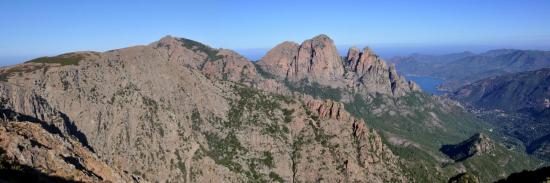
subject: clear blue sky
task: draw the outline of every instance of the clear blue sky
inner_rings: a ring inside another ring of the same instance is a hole
[[[287,40],[299,42],[321,33],[327,34],[334,39],[337,44],[343,47],[351,45],[369,45],[375,49],[396,48],[455,48],[449,50],[503,47],[529,49],[550,49],[550,0],[432,0],[370,1],[366,0],[344,1],[253,0],[245,1],[238,0],[216,1],[203,0],[191,1],[106,1],[96,0],[87,2],[70,0],[46,1],[7,0],[0,2],[0,62],[6,63],[43,55],[53,55],[71,51],[86,50],[102,51],[134,45],[149,43],[169,34],[174,36],[190,38],[213,46],[252,52],[272,47],[278,43]]]

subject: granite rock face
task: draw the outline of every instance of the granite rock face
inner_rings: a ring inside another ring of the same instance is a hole
[[[318,82],[322,84],[329,84],[336,81],[343,75],[344,69],[336,48],[332,40],[327,35],[320,35],[305,41],[300,45],[290,42],[285,42],[278,45],[267,54],[259,63],[263,68],[282,79],[288,79],[294,81],[298,81],[306,78],[312,81]]]
[[[30,122],[9,122],[5,121],[0,123],[0,149],[2,150],[1,159],[3,165],[7,164],[19,167],[15,172],[21,172],[21,174],[13,174],[12,177],[1,177],[0,179],[9,182],[18,180],[45,181],[43,182],[54,181],[58,179],[65,179],[69,181],[88,182],[121,182],[140,181],[140,177],[132,177],[115,168],[109,166],[99,159],[99,157],[76,141],[49,132],[38,124]],[[38,172],[32,172],[30,168],[38,170]],[[40,174],[47,174],[48,176],[40,176]]]
[[[276,66],[259,65],[280,79],[270,79],[261,77],[254,64],[233,51],[213,48],[191,40],[168,36],[146,46],[137,46],[98,53],[74,53],[69,56],[51,57],[1,69],[2,80],[0,84],[1,118],[19,121],[30,121],[38,124],[45,129],[53,129],[56,135],[79,144],[101,164],[113,168],[113,175],[99,172],[94,176],[82,177],[83,181],[113,178],[113,182],[139,181],[162,182],[235,182],[258,181],[283,182],[313,182],[319,180],[331,182],[404,182],[408,181],[400,167],[400,159],[393,154],[376,131],[367,127],[362,119],[356,119],[344,110],[342,103],[329,100],[317,100],[307,95],[291,95],[280,80],[284,76],[299,79],[306,78],[321,82],[338,80],[345,74],[346,62],[332,62],[339,57],[331,40],[324,35],[305,42],[298,49],[288,48],[295,56],[288,60],[288,70],[279,72]],[[385,73],[390,85],[390,70],[380,67]],[[15,133],[1,133],[7,138],[17,138]],[[54,153],[76,153],[62,148]],[[266,57],[286,58],[270,52]],[[26,152],[10,151],[16,156]],[[288,50],[284,44],[276,50]],[[8,126],[21,123],[6,122]],[[24,127],[34,129],[39,127]]]
[[[395,96],[402,96],[411,91],[420,91],[420,89],[414,82],[406,81],[404,77],[398,75],[394,67],[390,67],[377,55],[368,47],[361,51],[355,47],[350,48],[346,57],[342,58],[339,56],[333,41],[327,35],[320,35],[305,41],[300,45],[290,42],[281,43],[271,50],[257,63],[262,69],[276,76],[279,80],[298,81],[305,80],[323,85],[365,93],[376,93],[389,94]]]

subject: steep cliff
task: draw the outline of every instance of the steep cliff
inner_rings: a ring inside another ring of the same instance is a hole
[[[128,182],[132,181],[141,182],[140,177],[132,177],[121,171],[104,163],[99,157],[76,141],[49,132],[38,124],[26,121],[26,122],[5,121],[0,123],[0,159],[1,163],[0,174],[0,181],[15,182]]]
[[[306,40],[300,45],[290,42],[281,43],[271,50],[257,63],[261,69],[270,73],[280,80],[288,80],[295,83],[304,80],[308,83],[315,83],[341,89],[356,91],[360,93],[377,93],[388,94],[396,96],[402,96],[411,91],[420,91],[420,89],[414,82],[406,81],[404,77],[398,75],[394,66],[390,67],[370,49],[366,48],[361,52],[355,47],[350,48],[346,57],[342,58],[339,56],[333,41],[327,35],[320,35],[310,39]]]

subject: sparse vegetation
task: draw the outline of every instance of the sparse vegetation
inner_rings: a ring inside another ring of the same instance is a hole
[[[266,178],[265,180],[265,175],[257,171],[257,162],[253,160],[250,160],[248,164],[249,170],[245,172],[244,173],[244,174],[248,179],[249,182],[267,182]]]
[[[159,107],[158,103],[154,100],[148,97],[144,96],[142,96],[142,98],[143,104],[153,112],[155,113],[158,112]]]
[[[17,74],[21,76],[25,73],[30,73],[39,70],[44,69],[44,73],[49,67],[53,66],[50,64],[57,64],[61,66],[72,65],[78,65],[80,61],[86,58],[90,54],[95,54],[93,53],[69,53],[51,57],[43,57],[37,58],[24,63],[36,63],[34,64],[24,64],[15,66],[0,73],[0,81],[7,81],[12,74]]]
[[[188,39],[182,38],[179,40],[183,42],[183,46],[194,51],[199,51],[204,53],[207,55],[207,59],[210,61],[214,61],[223,58],[222,56],[218,55],[219,51],[196,41]]]
[[[197,108],[194,108],[191,115],[192,127],[193,130],[198,131],[200,130],[200,125],[202,124],[202,120],[200,114],[200,113]]]
[[[325,99],[331,99],[336,101],[340,101],[342,98],[341,94],[342,92],[341,90],[337,88],[333,88],[329,86],[323,86],[316,82],[310,82],[306,79],[300,81],[295,83],[287,80],[284,81],[285,86],[287,86],[291,91],[303,93],[310,95],[316,98]]]
[[[327,135],[322,129],[317,127],[314,123],[313,121],[309,121],[309,126],[313,129],[315,137],[314,138],[317,142],[322,144],[325,147],[330,147],[330,145],[328,141],[332,138],[333,138],[333,136]]]
[[[284,116],[284,122],[289,123],[292,121],[292,115],[294,111],[294,109],[282,109]]]
[[[284,180],[281,176],[274,172],[270,172],[269,175],[269,177],[272,181],[282,183],[284,182]]]
[[[36,63],[55,64],[60,64],[61,66],[70,65],[78,65],[81,60],[85,58],[86,57],[82,54],[74,53],[67,53],[69,54],[65,54],[52,57],[42,57],[38,58],[25,62],[26,63]]]
[[[209,149],[206,154],[213,159],[216,163],[224,166],[234,172],[242,172],[242,167],[239,163],[235,162],[238,154],[246,151],[242,146],[236,136],[232,133],[228,134],[225,138],[219,137],[218,135],[209,133],[205,133]]]
[[[176,154],[175,152],[177,159],[177,166],[181,173],[184,174],[186,173],[186,169],[185,164],[182,159],[180,155],[179,156],[179,151],[176,150]]]
[[[298,136],[293,139],[291,153],[290,151],[291,162],[291,166],[293,174],[293,180],[294,180],[298,170],[298,165],[301,161],[300,160],[302,156],[301,155],[301,151],[303,147],[304,144],[308,144],[312,142],[311,141],[310,139],[305,139],[305,137],[303,135],[299,134]]]
[[[143,113],[141,119],[143,119],[147,121],[152,124],[153,127],[158,131],[162,138],[165,134],[164,129],[162,123],[158,122],[159,120],[158,114],[159,108],[159,104],[154,100],[148,97],[144,96],[142,96],[142,101],[145,108],[147,112]]]
[[[116,91],[108,102],[110,104],[114,104],[115,100],[118,98],[120,99],[119,103],[127,103],[128,101],[129,100],[125,97],[132,94],[137,91],[140,91],[140,89],[134,84],[130,82],[123,88]]]
[[[274,137],[285,140],[287,139],[286,134],[290,133],[289,132],[289,128],[283,125],[279,125],[276,123],[269,123],[271,124],[266,124],[266,127],[261,131],[265,134],[268,134]]]
[[[289,128],[283,123],[288,123],[292,121],[293,109],[287,109],[282,107],[283,102],[288,104],[294,101],[290,98],[283,96],[267,94],[247,86],[237,84],[232,87],[238,98],[230,102],[230,108],[227,115],[227,120],[213,116],[208,119],[215,124],[221,124],[220,130],[226,131],[227,136],[223,138],[214,133],[204,133],[207,139],[209,148],[205,152],[209,156],[218,164],[222,165],[237,173],[244,175],[249,182],[257,182],[284,181],[281,177],[274,172],[270,174],[259,171],[261,169],[270,169],[275,167],[275,162],[273,154],[269,151],[265,151],[258,154],[249,154],[247,150],[242,146],[234,132],[246,128],[255,128],[260,127],[262,133],[284,141],[288,140]],[[198,118],[198,112],[194,112],[191,116],[192,119]]]
[[[277,77],[271,73],[264,70],[261,66],[257,64],[257,60],[256,62],[253,62],[253,63],[255,67],[257,72],[263,77],[267,79],[274,79]]]
[[[0,81],[8,81],[9,78],[15,74],[18,74],[18,76],[22,76],[25,73],[30,73],[40,69],[47,68],[45,65],[18,65],[3,71],[0,74]]]
[[[259,118],[258,114],[268,114],[273,113],[273,110],[280,109],[280,105],[277,101],[266,95],[262,94],[256,89],[244,86],[235,86],[234,90],[240,98],[236,101],[231,102],[231,108],[228,114],[228,120],[225,125],[226,126],[241,127],[243,124],[243,113],[246,112],[251,113],[251,114],[255,113],[258,115],[254,115],[246,120],[249,124],[253,124],[258,122]],[[264,116],[270,119],[274,119],[274,117],[269,115]]]
[[[234,128],[239,128],[246,124],[247,125],[260,125],[264,126],[263,133],[272,135],[273,137],[284,140],[288,137],[285,136],[290,132],[287,126],[278,123],[282,119],[277,114],[279,110],[283,114],[282,121],[288,123],[292,121],[292,117],[293,109],[283,109],[279,101],[283,100],[287,103],[293,101],[281,96],[272,96],[264,94],[256,89],[245,86],[237,85],[233,88],[240,98],[238,100],[231,103],[231,108],[228,114],[228,120],[224,126],[230,126]],[[246,119],[243,118],[246,113]],[[267,120],[260,120],[262,119],[269,119]]]
[[[270,168],[274,168],[274,164],[273,157],[272,153],[268,151],[264,151],[263,154],[262,159],[260,159],[260,162],[264,165]]]
[[[393,98],[378,94],[365,97],[356,95],[352,101],[345,104],[345,108],[353,115],[365,119],[366,123],[373,128],[396,135],[399,138],[415,143],[415,146],[404,147],[386,142],[394,153],[405,160],[405,170],[409,176],[419,182],[442,182],[459,173],[455,169],[461,165],[454,163],[443,154],[438,151],[442,144],[453,144],[466,139],[478,132],[490,134],[487,130],[491,128],[471,115],[460,109],[447,106],[436,99],[421,93],[411,93],[403,97]],[[482,168],[494,172],[478,171],[480,179],[486,182],[494,181],[497,175],[514,170],[520,167],[527,168],[533,165],[533,160],[515,160],[504,166],[475,158],[461,163],[469,170],[478,170]],[[508,151],[494,159],[491,155],[482,156],[495,162],[506,155],[515,154],[516,159],[520,159],[527,156],[512,151]],[[399,111],[392,115],[390,111]]]
[[[450,181],[447,182],[454,183],[479,183],[479,182],[478,178],[474,175],[468,172],[464,172],[466,173],[462,173],[455,176],[448,180]]]

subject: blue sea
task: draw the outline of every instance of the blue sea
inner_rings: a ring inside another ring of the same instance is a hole
[[[418,84],[419,84],[423,91],[430,94],[439,95],[445,94],[447,92],[443,91],[437,90],[437,86],[438,86],[444,82],[443,80],[438,78],[426,76],[406,76],[407,79],[415,82]]]

